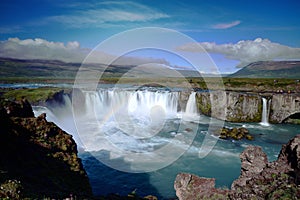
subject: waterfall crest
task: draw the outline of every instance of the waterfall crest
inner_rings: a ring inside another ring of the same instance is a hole
[[[85,92],[85,102],[86,114],[90,114],[95,113],[98,117],[101,113],[105,113],[109,110],[115,114],[119,113],[120,114],[125,112],[132,116],[140,117],[147,116],[151,115],[154,107],[160,107],[165,113],[167,117],[171,117],[177,114],[178,98],[179,95],[178,92],[160,91],[149,91],[145,90],[137,91],[113,90],[100,90],[96,92]]]

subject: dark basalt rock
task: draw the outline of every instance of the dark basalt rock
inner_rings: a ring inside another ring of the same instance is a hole
[[[300,187],[299,183],[300,171],[300,135],[297,135],[285,145],[282,148],[277,160],[273,162],[268,162],[266,154],[263,152],[261,147],[249,146],[240,154],[241,162],[241,173],[239,178],[232,183],[231,190],[223,190],[214,188],[214,179],[201,178],[190,174],[179,174],[176,178],[174,186],[177,195],[180,200],[209,199],[227,199],[236,200],[253,199],[262,200],[269,199],[267,200],[280,199],[300,199]]]
[[[245,127],[235,128],[229,128],[223,127],[223,128],[219,130],[219,138],[224,139],[229,139],[240,140],[245,138],[245,139],[249,140],[253,140],[255,138],[249,133],[248,129],[244,128]]]
[[[11,103],[9,109],[15,111],[7,113],[8,110],[3,107],[0,108],[0,120],[1,124],[0,131],[0,198],[9,198],[16,199],[26,197],[39,199],[47,197],[51,198],[60,199],[72,196],[80,199],[92,196],[92,190],[87,175],[77,154],[77,146],[71,135],[67,134],[53,123],[47,122],[44,114],[36,118],[31,115],[32,109],[24,102],[21,112],[14,112],[17,110],[20,111],[19,103]]]
[[[30,117],[34,117],[34,114],[32,108],[30,104],[27,100],[28,99],[22,98],[21,101],[16,101],[14,102],[10,101],[6,101],[2,102],[3,106],[5,106],[1,108],[5,108],[7,114],[11,117],[24,117],[22,118]]]
[[[278,162],[289,165],[292,168],[290,169],[285,169],[287,170],[285,171],[290,170],[289,172],[293,174],[297,185],[300,185],[300,135],[298,135],[291,140],[290,140],[288,144],[284,145],[283,146],[279,155]]]

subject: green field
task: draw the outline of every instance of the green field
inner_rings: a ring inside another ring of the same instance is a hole
[[[208,77],[204,78],[167,78],[161,79],[131,78],[109,77],[101,80],[101,84],[114,84],[118,83],[123,84],[129,84],[142,86],[163,87],[178,87],[191,89],[191,88],[203,90],[213,90],[224,89],[229,91],[252,92],[267,92],[274,93],[279,92],[296,93],[300,93],[300,83],[295,79],[277,79],[274,83],[274,79],[264,78],[231,78],[225,77],[221,79],[213,77],[209,78]],[[67,88],[47,87],[41,87],[43,88],[31,89],[27,89],[23,88],[15,89],[0,88],[0,94],[2,99],[16,99],[18,100],[25,96],[31,103],[44,101],[53,96],[57,92]],[[51,83],[55,84],[62,83],[66,83],[70,84],[74,83],[74,79],[41,79],[9,78],[5,79],[0,79],[0,83]]]

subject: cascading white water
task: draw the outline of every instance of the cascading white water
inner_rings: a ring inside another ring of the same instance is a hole
[[[262,113],[261,122],[260,124],[264,126],[268,126],[270,125],[268,121],[269,115],[269,108],[268,101],[267,99],[263,97],[262,99],[263,103],[263,108]]]
[[[178,108],[179,96],[180,92],[167,91],[131,90],[119,90],[101,89],[97,91],[82,91],[83,97],[80,101],[74,101],[79,112],[76,116],[76,126],[74,120],[72,113],[72,105],[69,96],[65,95],[65,105],[51,108],[47,111],[53,116],[51,121],[55,122],[65,130],[73,135],[76,142],[88,151],[99,151],[102,149],[110,151],[111,146],[108,142],[114,143],[123,149],[138,151],[148,151],[156,146],[163,145],[167,140],[159,138],[152,138],[159,133],[165,133],[166,130],[172,132],[173,136],[180,133],[177,126],[181,119],[184,121],[194,121],[197,112],[195,92],[190,93],[184,114]],[[143,142],[151,137],[151,141]]]
[[[135,91],[113,90],[100,90],[96,92],[85,92],[85,100],[86,114],[90,114],[94,113],[98,116],[104,113],[109,110],[114,113],[111,114],[123,113],[123,115],[125,110],[128,115],[133,117],[135,116],[141,118],[145,116],[150,116],[154,111],[152,109],[159,106],[165,113],[167,117],[173,117],[177,114],[178,98],[178,92],[158,91]]]
[[[105,140],[109,140],[113,143],[123,142],[125,144],[117,144],[135,149],[133,148],[139,149],[139,145],[145,145],[138,140],[152,137],[161,131],[168,120],[178,118],[178,106],[179,92],[161,91],[156,91],[140,90],[136,91],[132,90],[107,90],[90,91],[83,91],[85,105],[81,105],[84,109],[80,116],[83,119],[78,121],[77,127],[81,138],[87,150],[98,151],[101,143],[101,148],[105,148]],[[140,148],[144,150],[144,146]]]
[[[197,110],[196,99],[196,92],[192,92],[189,97],[188,101],[187,101],[185,113],[188,115],[196,115],[198,114]]]

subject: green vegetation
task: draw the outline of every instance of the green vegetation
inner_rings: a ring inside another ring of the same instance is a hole
[[[21,197],[21,192],[23,188],[20,182],[21,181],[15,180],[6,180],[5,182],[0,185],[0,198],[3,199],[20,199]]]
[[[188,88],[192,87],[205,90],[208,89],[212,90],[217,89],[222,89],[239,91],[270,92],[284,91],[286,92],[300,92],[299,73],[299,68],[300,62],[280,61],[282,62],[259,62],[250,64],[229,77],[225,77],[221,79],[217,77],[193,77],[198,75],[195,71],[183,70],[179,70],[174,74],[174,70],[162,69],[163,76],[157,76],[151,69],[146,68],[136,69],[136,66],[124,65],[112,65],[108,66],[101,64],[85,64],[82,67],[81,63],[70,63],[54,60],[22,60],[6,58],[0,58],[0,83],[68,83],[72,85],[79,69],[85,69],[85,73],[103,73],[99,83],[108,83],[112,84],[119,83],[121,84],[148,85],[154,84],[163,86]],[[278,77],[278,75],[290,78],[270,78],[273,77]],[[171,77],[161,77],[169,75]],[[275,75],[271,77],[270,73]],[[99,80],[90,80],[94,82]]]
[[[209,115],[211,115],[211,103],[209,98],[207,96],[207,98],[202,95],[197,95],[196,102],[197,102],[197,106],[199,110],[202,114]]]
[[[252,78],[234,78],[224,77],[223,80],[224,85],[221,84],[218,78],[211,77],[211,78],[179,78],[133,78],[108,77],[101,79],[100,84],[131,84],[137,86],[167,87],[192,88],[205,90],[209,89],[211,90],[224,89],[224,86],[226,90],[231,91],[260,92],[283,92],[300,93],[300,84],[294,79],[277,79],[274,83],[274,79],[260,78],[250,79]],[[52,87],[43,87],[35,89],[16,89],[0,88],[0,97],[6,99],[15,100],[13,99],[19,100],[24,96],[30,103],[34,104],[39,102],[43,102],[50,98],[56,93],[63,89],[60,88]],[[40,79],[10,78],[0,78],[0,83],[46,83],[67,83],[72,84],[75,80],[67,79],[46,79],[38,78]],[[210,114],[210,106],[207,106],[200,109],[203,114]],[[199,104],[206,99],[198,99],[198,104]],[[260,115],[256,118],[259,119]]]
[[[62,90],[59,88],[52,88],[44,87],[46,88],[41,87],[43,88],[29,89],[24,89],[6,90],[2,90],[1,92],[3,93],[1,97],[5,99],[14,100],[20,100],[24,97],[31,103],[35,104],[33,103],[43,102],[52,97],[53,95]]]

